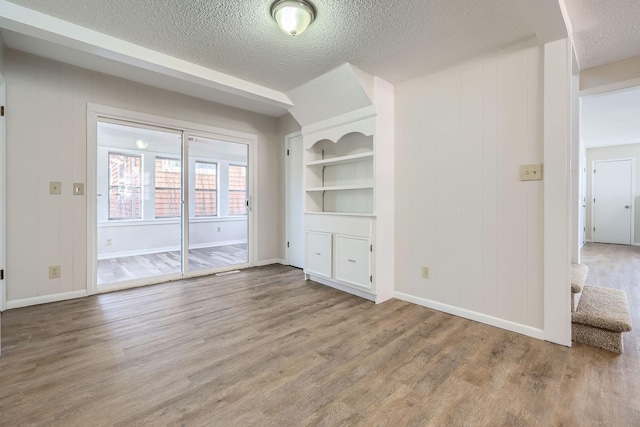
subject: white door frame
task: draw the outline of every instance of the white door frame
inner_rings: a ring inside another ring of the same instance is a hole
[[[248,217],[249,260],[247,264],[224,267],[216,270],[222,271],[234,268],[249,267],[255,265],[258,232],[256,219],[259,207],[253,194],[257,188],[258,163],[257,158],[257,135],[220,128],[207,125],[180,120],[113,107],[96,104],[87,103],[87,172],[85,188],[87,211],[87,294],[92,295],[103,291],[97,288],[97,194],[96,190],[97,158],[97,123],[101,118],[164,128],[180,130],[184,131],[183,138],[189,133],[202,134],[215,139],[248,145],[248,170],[249,176],[247,197],[249,202]],[[160,282],[152,278],[126,282],[117,287],[110,287],[104,291],[109,291],[147,285]],[[181,274],[162,276],[162,281],[201,276],[212,274],[213,270],[205,270]],[[188,220],[184,220],[183,232],[188,232]],[[183,151],[187,148],[183,142]]]
[[[595,185],[596,177],[594,172],[596,167],[596,163],[600,163],[620,161],[631,161],[631,199],[630,203],[631,209],[630,216],[631,214],[630,227],[630,244],[635,245],[635,202],[634,198],[635,194],[635,158],[616,158],[614,159],[605,159],[593,160],[590,171],[591,175],[591,194],[592,198],[591,209],[591,229],[592,236],[591,241],[596,242],[596,237],[594,229],[596,225],[595,222],[595,203],[592,202],[595,197]]]
[[[285,237],[284,246],[285,260],[287,265],[291,265],[289,257],[289,251],[287,247],[287,242],[291,241],[289,233],[289,224],[290,220],[288,212],[288,207],[290,203],[289,191],[290,175],[291,172],[289,162],[287,158],[287,152],[289,145],[289,141],[294,138],[303,136],[301,131],[297,131],[286,135],[284,141],[284,148],[283,152],[284,156],[285,172]],[[304,236],[303,239],[304,242]]]
[[[0,122],[3,124],[0,128],[0,212],[2,220],[0,223],[0,268],[5,270],[5,279],[0,280],[0,311],[4,311],[6,300],[6,211],[6,117],[0,117]],[[0,74],[0,104],[6,108],[6,85],[2,74]]]

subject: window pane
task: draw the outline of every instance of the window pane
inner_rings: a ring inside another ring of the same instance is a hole
[[[246,173],[246,166],[230,165],[229,168],[229,215],[246,215],[246,190],[247,186]]]
[[[141,156],[133,156],[111,153],[109,155],[109,182],[110,186],[119,186],[124,185],[138,187],[140,186],[141,176]]]
[[[237,166],[229,165],[229,189],[232,190],[246,191],[246,166]]]
[[[156,201],[156,218],[171,218],[180,216],[181,207],[180,205],[181,195],[179,189],[156,189],[155,195]]]
[[[155,218],[176,218],[181,216],[181,161],[176,159],[170,159],[157,157],[155,164]]]
[[[196,189],[195,197],[196,207],[196,216],[217,216],[217,191],[199,190]]]
[[[195,216],[217,216],[217,163],[195,162],[195,199],[196,203]]]
[[[140,155],[134,156],[115,153],[109,153],[109,219],[137,219],[141,218],[141,167],[142,159]]]
[[[242,191],[243,192],[237,191],[229,191],[229,215],[246,215],[246,192]]]
[[[141,209],[140,188],[127,187],[121,186],[123,187],[113,187],[109,189],[109,219],[141,219]]]

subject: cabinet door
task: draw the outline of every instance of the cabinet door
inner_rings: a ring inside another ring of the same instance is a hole
[[[347,284],[370,290],[372,285],[370,279],[371,273],[370,240],[366,238],[339,235],[335,235],[335,279]]]
[[[332,255],[332,237],[330,233],[314,232],[306,232],[306,259],[305,272],[308,274],[313,274],[330,278],[332,269],[331,263]]]

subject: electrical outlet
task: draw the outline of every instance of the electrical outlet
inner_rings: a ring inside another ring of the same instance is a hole
[[[112,246],[112,239],[107,239],[106,242],[106,246]]]
[[[61,182],[56,182],[52,181],[51,180],[50,185],[49,193],[55,195],[60,195],[61,193]]]
[[[429,267],[425,266],[423,266],[422,269],[422,277],[425,278],[429,278]]]
[[[49,269],[49,279],[56,279],[61,277],[61,270],[59,265],[57,266],[50,266]]]

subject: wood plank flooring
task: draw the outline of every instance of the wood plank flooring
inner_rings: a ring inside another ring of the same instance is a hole
[[[150,425],[214,426],[410,426],[640,426],[640,352],[637,330],[625,335],[625,353],[619,355],[581,345],[569,349],[394,299],[379,305],[303,279],[301,270],[282,266],[266,266],[223,277],[204,277],[46,305],[6,311],[2,316],[3,355],[0,359],[0,426],[127,426]],[[636,297],[631,298],[635,326],[639,328]],[[598,261],[597,276],[606,262]]]
[[[181,258],[180,251],[166,252],[99,260],[97,264],[97,273],[98,285],[116,283],[124,281],[154,277],[181,272]],[[189,271],[196,271],[248,263],[248,254],[247,243],[239,244],[193,249],[189,249]]]

